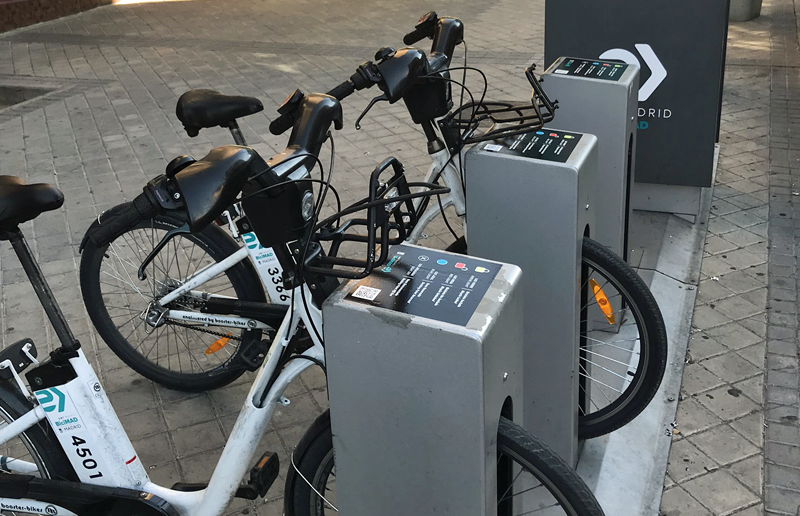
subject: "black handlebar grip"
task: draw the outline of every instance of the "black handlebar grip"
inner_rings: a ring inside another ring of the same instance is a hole
[[[296,109],[278,117],[270,123],[269,129],[272,134],[277,136],[282,134],[289,129],[293,127],[295,119],[293,115]],[[355,86],[352,82],[348,80],[330,90],[327,94],[335,98],[340,101],[352,94],[355,90]]]
[[[282,134],[289,129],[294,125],[294,120],[293,113],[289,112],[280,116],[274,120],[270,124],[269,129],[272,134],[277,136]]]
[[[405,35],[403,39],[404,44],[408,45],[412,45],[423,39],[429,35],[430,31],[430,27],[425,27],[423,28],[419,28]]]
[[[330,90],[327,94],[335,98],[340,101],[352,94],[355,90],[355,85],[349,80],[344,82]]]

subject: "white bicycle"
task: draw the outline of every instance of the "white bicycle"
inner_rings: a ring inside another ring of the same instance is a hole
[[[103,220],[106,230],[127,226],[130,220],[151,219],[160,210],[168,211],[178,224],[151,249],[127,248],[139,266],[126,280],[158,289],[141,321],[156,333],[174,316],[171,306],[207,302],[239,304],[239,299],[195,291],[241,265],[247,248],[222,260],[197,263],[189,257],[180,282],[168,282],[160,274],[159,249],[170,248],[178,255],[187,251],[175,239],[199,233],[239,197],[248,213],[265,211],[265,218],[249,218],[261,240],[270,244],[284,269],[284,283],[290,302],[269,343],[259,341],[260,365],[239,416],[208,483],[177,484],[170,487],[156,485],[150,479],[84,353],[72,333],[17,225],[63,205],[63,194],[50,185],[27,185],[16,177],[0,176],[0,239],[10,241],[62,345],[40,363],[34,343],[27,339],[0,351],[0,513],[5,514],[112,516],[222,516],[233,497],[262,498],[278,476],[279,457],[268,451],[251,466],[260,439],[289,382],[313,364],[325,367],[320,304],[338,284],[335,277],[363,277],[386,260],[390,244],[402,241],[413,224],[413,199],[448,192],[444,187],[407,182],[399,162],[389,158],[371,174],[369,197],[323,221],[316,220],[331,182],[312,179],[310,173],[331,123],[341,128],[341,106],[332,96],[313,94],[304,97],[288,149],[266,162],[249,147],[227,146],[214,149],[206,157],[152,181],[141,196]],[[589,490],[572,469],[538,440],[498,414],[497,464],[502,470],[496,499],[503,514],[534,503],[573,516],[600,516],[604,514]],[[299,459],[304,465],[292,469],[286,488],[287,514],[316,514],[335,507],[333,497],[324,498],[313,486],[319,475],[309,480],[299,472],[310,463],[308,448]],[[333,249],[345,241],[367,246],[364,260],[337,258],[334,252],[324,253],[320,243],[329,242]],[[262,331],[267,326],[257,318],[212,315],[228,327]],[[366,210],[367,218],[342,221],[342,216]],[[314,183],[322,183],[316,203],[312,187]],[[303,497],[304,490],[311,488],[319,498]],[[273,210],[282,211],[281,223],[275,223]],[[326,462],[326,480],[333,471],[332,464]],[[394,172],[387,182],[382,175],[387,169]],[[253,305],[238,306],[238,310],[254,310]],[[200,324],[186,316],[186,326]],[[316,424],[312,438],[320,436]],[[517,502],[533,496],[531,503]],[[139,290],[136,296],[153,293]]]
[[[131,216],[119,221],[118,212],[128,213],[126,203],[106,212],[88,230],[81,247],[81,287],[92,321],[105,342],[124,362],[145,377],[176,390],[202,391],[219,387],[260,366],[264,353],[263,339],[272,337],[290,302],[289,292],[284,289],[283,270],[273,250],[252,230],[258,223],[265,227],[287,216],[281,206],[264,210],[232,205],[218,222],[230,230],[211,224],[202,231],[182,232],[167,246],[156,250],[164,235],[183,226],[167,203],[159,216]],[[410,49],[381,48],[373,62],[362,63],[350,80],[328,92],[341,100],[356,90],[378,85],[382,91],[359,117],[356,125],[376,102],[404,100],[412,120],[421,127],[428,140],[428,150],[432,163],[423,182],[442,183],[451,190],[445,195],[414,200],[415,225],[406,241],[417,244],[431,220],[451,207],[464,222],[466,209],[461,153],[467,144],[493,138],[506,138],[537,129],[552,118],[554,108],[530,68],[525,72],[533,88],[532,102],[524,106],[476,101],[452,110],[450,57],[464,34],[460,20],[427,13],[405,41],[410,44],[428,35],[434,39],[432,52],[425,58]],[[666,365],[667,337],[660,311],[648,288],[632,268],[606,248],[587,238],[583,244],[583,314],[580,326],[581,396],[578,436],[588,438],[606,434],[631,421],[645,408],[659,387]],[[237,144],[245,144],[235,119],[263,109],[257,98],[227,96],[208,90],[193,90],[180,97],[177,114],[191,136],[204,127],[228,126]],[[269,129],[279,135],[300,120],[304,95],[298,89],[287,98]],[[226,263],[225,273],[196,286],[190,296],[173,294],[192,272],[211,263]],[[167,176],[175,174],[194,160],[181,156],[167,166]],[[155,249],[146,284],[136,279],[143,261]],[[453,232],[452,251],[466,253],[466,240]],[[510,227],[511,239],[519,231]]]

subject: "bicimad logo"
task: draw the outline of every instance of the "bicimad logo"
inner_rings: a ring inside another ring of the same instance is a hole
[[[65,406],[65,395],[57,388],[53,387],[53,388],[46,389],[36,392],[36,395],[40,404],[46,412],[51,412],[55,410],[58,413],[64,412]]]
[[[638,95],[639,102],[643,102],[649,99],[650,97],[657,88],[667,77],[667,72],[663,65],[649,44],[635,44],[635,48],[651,71],[651,75],[645,83],[641,85]],[[625,49],[615,48],[606,51],[600,55],[600,59],[613,60],[620,60],[633,65],[641,66],[639,59],[631,52]]]
[[[242,235],[245,242],[249,250],[250,249],[263,249],[263,248],[258,241],[256,235],[252,233],[246,233]]]

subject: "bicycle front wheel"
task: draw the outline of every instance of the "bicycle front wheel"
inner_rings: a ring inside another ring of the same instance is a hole
[[[579,437],[583,439],[604,435],[622,427],[641,413],[653,398],[660,385],[665,370],[667,357],[667,335],[661,312],[649,289],[635,271],[623,260],[604,246],[588,238],[584,238],[582,249],[581,308],[579,354]]]
[[[244,344],[261,338],[261,330],[245,330],[207,324],[173,320],[166,316],[156,319],[148,316],[156,300],[175,289],[198,270],[224,259],[239,250],[237,243],[213,223],[201,232],[175,236],[156,256],[147,269],[147,280],[140,281],[137,275],[139,266],[167,232],[181,225],[180,221],[164,216],[140,218],[110,237],[107,244],[98,246],[88,239],[81,255],[80,280],[83,297],[91,319],[101,337],[121,360],[144,377],[172,389],[193,392],[217,388],[232,382],[243,373],[244,369],[237,359]],[[224,296],[246,301],[267,302],[260,279],[249,260],[245,260],[169,304],[164,308],[201,313],[209,295]],[[113,210],[125,209],[123,205]]]
[[[594,496],[576,472],[538,438],[507,419],[501,417],[498,429],[497,448],[498,485],[497,490],[498,515],[536,515],[603,516],[603,511]],[[298,446],[303,454],[293,457],[297,470],[290,466],[287,477],[284,501],[286,516],[319,516],[336,513],[335,469],[329,411],[325,411],[313,424]]]

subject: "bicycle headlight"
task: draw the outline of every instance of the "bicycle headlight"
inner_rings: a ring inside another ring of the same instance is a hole
[[[312,191],[306,191],[302,198],[302,202],[301,213],[304,221],[308,222],[313,215],[314,211],[314,197]]]

